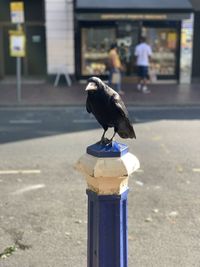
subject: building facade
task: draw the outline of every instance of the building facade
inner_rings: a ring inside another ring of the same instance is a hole
[[[64,67],[70,74],[74,75],[75,71],[74,54],[74,22],[73,1],[61,0],[31,0],[27,1],[24,1],[24,14],[25,20],[22,27],[26,37],[26,55],[22,60],[22,75],[25,77],[44,77],[54,75]],[[16,74],[16,59],[10,56],[9,45],[9,31],[16,29],[16,25],[11,22],[10,2],[19,2],[14,0],[1,0],[0,5],[0,39],[4,41],[0,43],[0,78],[3,79],[12,76]]]
[[[25,20],[23,27],[26,37],[26,56],[23,60],[22,72],[24,76],[39,77],[55,76],[59,72],[66,72],[77,79],[86,79],[92,75],[97,75],[103,78],[107,78],[108,72],[106,66],[108,51],[111,43],[116,42],[118,43],[120,55],[125,67],[124,79],[128,81],[132,81],[136,75],[136,69],[134,63],[134,47],[138,43],[140,35],[145,35],[153,50],[152,68],[158,80],[175,80],[181,83],[191,83],[191,77],[198,73],[199,64],[195,58],[192,64],[193,40],[193,11],[191,3],[187,0],[168,0],[157,2],[150,0],[142,0],[141,3],[135,0],[114,0],[30,0],[24,1],[25,11]],[[9,30],[17,27],[11,23],[9,6],[11,1],[2,0],[0,11],[0,37],[3,41],[0,45],[0,78],[5,78],[11,75],[15,75],[16,70],[15,58],[10,57],[9,52]],[[198,17],[195,17],[196,28],[198,26]]]
[[[45,19],[44,2],[40,0],[28,0],[28,4],[24,3],[24,13],[25,21],[22,25],[23,32],[25,33],[26,39],[26,56],[22,60],[22,74],[26,76],[40,76],[46,74],[46,38]],[[10,1],[6,0],[1,0],[0,5],[0,40],[1,38],[0,47],[0,77],[3,78],[15,75],[16,71],[16,58],[10,56],[10,49],[9,34],[11,30],[16,30],[16,24],[11,23]]]

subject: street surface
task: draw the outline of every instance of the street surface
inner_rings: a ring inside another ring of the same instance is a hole
[[[0,115],[0,253],[0,267],[86,267],[87,249],[87,197],[85,193],[86,186],[84,178],[74,169],[74,165],[85,151],[87,146],[98,141],[103,132],[94,118],[85,111],[85,107],[50,108],[0,108]],[[140,159],[141,169],[130,177],[129,184],[130,189],[128,203],[128,211],[129,267],[200,267],[200,196],[200,107],[160,107],[155,108],[129,107],[130,117],[133,122],[137,137],[137,140],[122,140],[117,136],[116,140],[127,144],[131,153],[135,154]],[[112,130],[108,130],[108,136],[112,136]]]

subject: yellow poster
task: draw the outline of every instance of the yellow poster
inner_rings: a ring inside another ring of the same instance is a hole
[[[182,46],[183,48],[187,48],[187,35],[185,30],[182,30],[182,34],[181,38]]]
[[[20,31],[11,31],[9,32],[10,36],[10,56],[13,57],[25,57],[26,53],[25,51],[25,47],[26,41],[24,33]]]
[[[22,2],[12,2],[10,3],[11,11],[11,12],[18,11],[23,12],[24,10],[24,3]]]
[[[24,21],[24,3],[22,2],[11,2],[10,5],[11,21],[13,23],[23,23]]]
[[[168,47],[171,49],[175,49],[176,47],[177,38],[177,34],[173,32],[169,33],[168,34]]]

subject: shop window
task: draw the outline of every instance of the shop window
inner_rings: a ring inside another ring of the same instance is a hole
[[[151,66],[154,71],[157,75],[159,78],[159,74],[161,76],[175,76],[177,71],[177,60],[178,54],[177,56],[178,46],[178,33],[176,29],[168,28],[143,28],[142,30],[142,34],[147,37],[148,42],[151,46],[153,51],[152,61]]]
[[[81,67],[81,71],[82,75],[103,75],[107,74],[106,65],[109,50],[111,43],[113,43],[116,39],[116,32],[115,28],[112,28],[102,27],[100,28],[82,28],[81,33],[82,44],[81,59],[82,64]]]

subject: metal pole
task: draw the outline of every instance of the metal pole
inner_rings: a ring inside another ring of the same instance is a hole
[[[140,165],[139,161],[135,156],[128,152],[128,146],[114,142],[110,148],[97,144],[87,147],[87,153],[80,158],[76,166],[78,170],[82,172],[86,176],[86,180],[88,185],[87,193],[88,197],[88,248],[87,267],[128,267],[128,255],[127,232],[127,208],[128,186],[128,176],[138,169]]]
[[[18,57],[16,59],[16,64],[17,80],[17,102],[20,103],[21,101],[21,59],[22,58]]]
[[[16,67],[17,83],[17,102],[20,103],[21,101],[21,59],[22,58],[18,57],[16,59]],[[20,30],[21,29],[21,25],[19,24],[17,24],[17,30]]]

